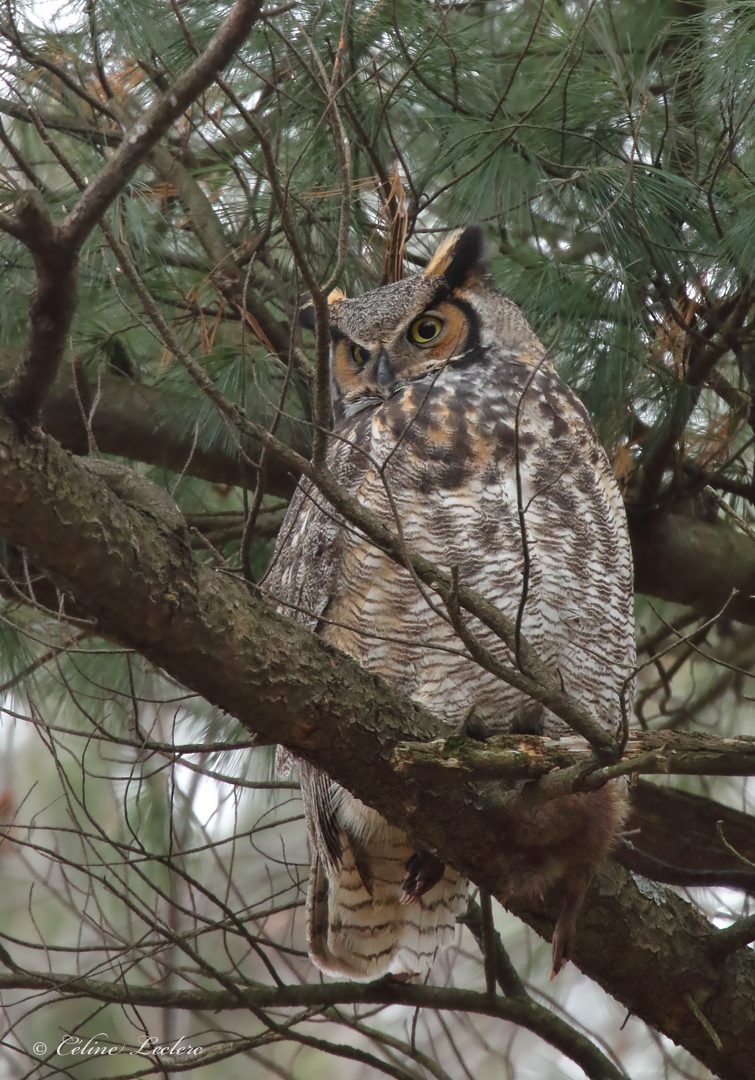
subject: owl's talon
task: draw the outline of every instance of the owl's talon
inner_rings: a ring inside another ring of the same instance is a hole
[[[491,736],[492,732],[487,729],[487,725],[483,719],[475,716],[470,716],[465,726],[465,733],[468,738],[481,743],[486,743]]]
[[[445,864],[430,852],[417,852],[406,862],[406,874],[402,885],[403,895],[400,902],[405,904],[414,902],[436,885],[441,879],[445,871]]]

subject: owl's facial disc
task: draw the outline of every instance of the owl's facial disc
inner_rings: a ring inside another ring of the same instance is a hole
[[[427,307],[411,314],[390,333],[371,341],[359,341],[349,337],[335,327],[331,328],[332,342],[331,364],[334,388],[334,400],[346,415],[352,415],[366,408],[377,406],[408,385],[426,377],[438,377],[445,368],[464,361],[479,342],[478,321],[472,306],[458,295],[452,298],[436,294],[436,299]]]

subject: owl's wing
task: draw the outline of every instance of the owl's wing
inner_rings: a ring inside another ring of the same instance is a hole
[[[292,499],[280,530],[269,568],[260,585],[277,605],[278,611],[314,632],[318,632],[329,604],[335,600],[341,578],[344,553],[345,522],[310,481],[302,478]],[[347,433],[335,436],[328,450],[328,466],[333,476],[345,490],[353,493],[359,491],[368,471],[369,459],[363,448],[369,444],[372,419],[370,413],[359,416]]]
[[[328,606],[335,599],[340,579],[344,552],[344,522],[310,480],[301,479],[292,499],[280,530],[269,568],[260,585],[277,605],[278,611],[316,633]],[[367,471],[368,459],[362,448],[368,443],[372,416],[363,413],[346,436],[334,437],[328,452],[328,466],[335,479],[349,492],[358,492]]]
[[[269,568],[261,583],[262,590],[276,603],[278,611],[312,631],[316,631],[319,621],[332,597],[338,570],[340,552],[338,548],[339,522],[328,510],[322,496],[304,479],[299,485],[292,499],[280,530]]]
[[[275,603],[279,612],[299,623],[311,631],[315,631],[332,598],[339,561],[337,549],[338,524],[326,513],[319,495],[307,481],[303,479],[299,484],[290,504],[279,533],[269,568],[261,584],[263,589]],[[281,778],[288,778],[298,760],[285,748],[279,745],[276,756],[276,771]]]

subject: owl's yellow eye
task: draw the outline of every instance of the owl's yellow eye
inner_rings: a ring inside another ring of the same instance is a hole
[[[429,345],[438,338],[442,331],[444,326],[444,320],[438,316],[425,314],[416,319],[410,326],[408,333],[408,340],[412,343],[422,346]]]
[[[352,358],[355,364],[359,367],[364,366],[370,359],[370,351],[363,346],[353,343],[351,349]]]

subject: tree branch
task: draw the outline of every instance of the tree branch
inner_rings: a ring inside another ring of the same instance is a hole
[[[51,222],[41,194],[33,189],[21,194],[15,205],[15,220],[20,229],[17,235],[32,253],[36,274],[36,287],[29,310],[29,333],[23,357],[10,382],[3,390],[6,408],[18,424],[33,425],[36,421],[43,402],[56,376],[76,305],[76,251],[61,241],[60,230]]]
[[[635,565],[635,586],[637,591],[662,599],[691,606],[701,613],[713,614],[726,606],[726,616],[755,625],[755,543],[743,532],[722,524],[712,524],[676,514],[656,513],[649,515],[638,514],[629,506],[630,535]]]
[[[630,530],[635,562],[636,592],[694,607],[702,614],[714,614],[726,604],[726,616],[755,626],[755,544],[744,534],[726,525],[697,521],[678,514],[641,516],[630,511]],[[190,425],[181,428],[175,417],[190,416],[198,409],[195,400],[187,394],[184,400],[175,388],[163,389],[160,385],[144,386],[115,375],[102,374],[98,384],[98,405],[91,419],[92,431],[99,451],[163,467],[230,487],[242,482],[238,453],[216,438],[210,439],[201,430],[196,441]],[[80,404],[67,374],[55,382],[43,409],[44,428],[68,449],[78,451],[88,438]],[[266,492],[288,498],[295,486],[300,470],[273,453],[269,457],[265,476]],[[300,459],[310,451],[307,426],[284,417],[278,434]],[[10,376],[17,361],[16,352],[0,349],[0,383]],[[248,405],[252,419],[265,428],[272,419],[264,412],[256,413],[259,402]]]
[[[61,230],[65,243],[78,248],[109,206],[170,127],[214,80],[249,34],[260,13],[262,0],[237,0],[227,18],[213,36],[205,50],[175,82],[128,130],[121,144],[66,218]]]
[[[174,185],[179,199],[189,215],[192,231],[210,260],[210,277],[222,295],[232,303],[249,312],[258,328],[257,335],[269,350],[285,360],[289,346],[287,330],[271,316],[264,304],[256,300],[250,289],[245,289],[245,282],[226,239],[224,231],[212,204],[192,174],[166,146],[154,146],[150,159],[155,169],[164,180]]]
[[[199,413],[197,398],[171,385],[144,385],[119,375],[105,372],[98,375],[96,385],[87,381],[85,373],[77,368],[74,380],[70,366],[66,364],[53,384],[42,410],[42,426],[65,448],[78,454],[87,452],[90,433],[98,451],[169,469],[176,473],[199,477],[211,483],[233,486],[242,482],[239,455],[227,439],[220,438],[213,424],[211,435],[204,426],[197,429],[191,418]],[[264,476],[265,493],[288,498],[295,488],[296,478],[277,457],[270,456]],[[294,450],[303,454],[307,452],[309,435],[305,423],[286,415],[281,418],[279,433]],[[249,412],[262,427],[272,424],[274,408],[263,399],[255,399],[248,404]],[[0,348],[0,384],[10,378],[18,362],[17,350]],[[259,457],[260,445],[250,440],[244,448],[249,456]],[[96,408],[88,410],[96,396]]]
[[[726,605],[726,616],[755,626],[755,545],[745,534],[726,525],[699,521],[677,514],[640,515],[629,508],[629,522],[635,565],[635,591],[695,608],[702,614],[713,614]],[[238,453],[217,439],[209,440],[201,430],[195,446],[194,431],[178,426],[175,416],[190,416],[198,407],[189,395],[183,400],[175,389],[139,385],[118,376],[105,374],[100,377],[98,404],[90,422],[99,451],[173,469],[219,484],[238,485],[242,479]],[[75,450],[86,444],[86,426],[68,375],[55,382],[42,412],[45,429],[67,448]],[[265,474],[266,492],[286,497],[293,492],[300,469],[272,451]],[[300,460],[308,455],[310,442],[307,426],[284,417],[278,434]],[[17,361],[16,352],[0,349],[0,383],[9,378]],[[252,419],[262,427],[270,426],[271,416],[257,411],[258,403],[252,402],[248,407]]]
[[[633,790],[633,810],[627,826],[628,834],[640,829],[639,843],[644,851],[655,857],[680,866],[705,870],[729,870],[735,860],[730,850],[725,847],[718,834],[719,826],[727,843],[745,859],[755,863],[755,817],[715,802],[709,798],[641,780]]]
[[[704,386],[718,360],[728,351],[736,346],[751,333],[752,328],[743,326],[752,305],[752,294],[745,288],[741,295],[727,305],[727,315],[722,318],[719,312],[709,314],[704,336],[691,327],[684,326],[690,336],[690,352],[687,372],[664,416],[643,441],[644,447],[641,460],[642,482],[638,500],[643,507],[650,507],[656,499],[674,448],[683,434]]]
[[[572,792],[594,791],[616,777],[633,774],[755,776],[755,737],[722,738],[710,735],[663,732],[630,732],[622,760],[599,768],[590,750],[568,738],[555,742],[529,735],[500,735],[483,742],[455,734],[431,742],[399,744],[393,754],[393,763],[399,772],[407,776],[430,770],[443,772],[446,782],[455,778],[486,780],[515,779],[542,780],[537,789],[541,798],[554,798]]]
[[[59,113],[40,113],[36,110],[39,121],[47,128],[71,135],[93,145],[118,146],[122,141],[122,132],[114,125],[106,129],[94,124],[73,118],[63,111]],[[32,111],[28,106],[0,97],[0,113],[25,123],[33,124]]]
[[[587,1038],[526,995],[492,999],[478,992],[445,987],[402,985],[382,980],[366,984],[347,982],[324,984],[238,987],[235,991],[177,990],[120,981],[114,983],[66,974],[35,974],[16,970],[13,975],[0,974],[0,990],[55,990],[64,995],[83,996],[96,1001],[136,1006],[211,1012],[246,1009],[254,1012],[270,1009],[293,1008],[320,1011],[337,1006],[354,1005],[399,1006],[486,1015],[511,1022],[530,1030],[558,1048],[580,1066],[591,1080],[625,1080],[625,1074]]]

